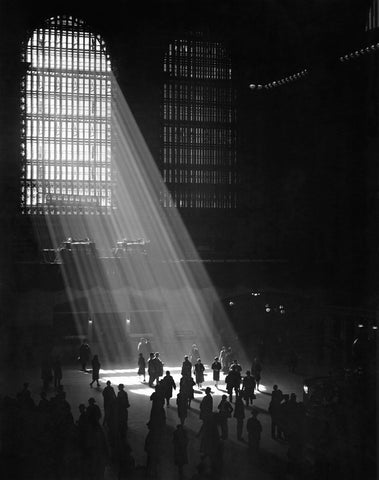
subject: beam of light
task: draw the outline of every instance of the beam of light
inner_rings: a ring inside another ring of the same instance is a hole
[[[73,255],[71,261],[63,264],[62,269],[67,296],[73,306],[80,296],[87,300],[91,323],[87,325],[76,315],[78,332],[89,337],[93,354],[98,353],[103,366],[130,361],[136,365],[137,360],[136,347],[140,336],[144,336],[147,330],[151,333],[153,350],[161,353],[162,361],[181,362],[184,354],[188,354],[193,342],[198,345],[203,363],[210,363],[218,353],[222,344],[229,345],[235,335],[213,285],[208,276],[178,211],[174,207],[166,211],[159,202],[160,195],[170,196],[153,158],[115,79],[113,79],[114,98],[112,139],[113,147],[116,209],[109,215],[68,215],[44,216],[53,245],[58,246],[67,237],[88,238],[96,243],[97,250],[103,258],[94,258],[84,255]],[[112,258],[111,249],[122,238],[136,239],[141,238],[149,241],[149,253],[145,255],[131,255],[118,259]],[[236,356],[242,363],[244,354],[240,345]],[[214,323],[215,305],[217,305],[217,327]],[[38,218],[33,218],[36,228],[41,228]],[[127,376],[122,375],[123,383],[128,384]],[[149,325],[141,325],[144,317]],[[221,324],[223,331],[222,337],[218,328]]]

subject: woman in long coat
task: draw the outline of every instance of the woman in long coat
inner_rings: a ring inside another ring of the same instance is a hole
[[[143,380],[145,383],[146,379],[146,362],[142,352],[140,352],[138,358],[138,374],[139,376],[143,376]]]
[[[199,388],[201,388],[204,381],[204,372],[205,368],[203,364],[202,363],[200,358],[198,358],[197,362],[194,366],[195,381]]]
[[[220,379],[220,371],[222,367],[218,357],[216,357],[215,356],[214,361],[211,366],[211,367],[213,371],[213,379],[215,382],[215,386],[218,387],[218,383]]]
[[[97,382],[97,386],[100,387],[99,378],[100,367],[101,367],[98,357],[98,355],[94,355],[92,362],[92,382],[90,382],[90,386],[92,387],[92,386],[95,381]]]

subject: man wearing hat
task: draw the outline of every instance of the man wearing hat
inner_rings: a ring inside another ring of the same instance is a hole
[[[116,400],[116,407],[118,424],[119,430],[121,434],[125,434],[127,429],[128,419],[128,409],[130,406],[127,393],[124,389],[124,384],[118,384],[118,394]]]
[[[210,393],[211,393],[211,389],[212,388],[208,387],[205,390],[205,395],[200,404],[200,419],[204,421],[212,414],[213,410],[213,398]]]
[[[198,437],[202,434],[204,427],[204,425],[208,419],[212,416],[213,410],[213,398],[210,393],[211,393],[211,389],[210,387],[206,387],[205,392],[205,397],[201,400],[200,407],[200,418],[203,422],[201,427],[197,435]]]
[[[99,407],[95,404],[96,402],[95,398],[91,397],[88,400],[88,406],[86,411],[87,417],[90,423],[94,424],[98,423],[101,417],[101,411]]]

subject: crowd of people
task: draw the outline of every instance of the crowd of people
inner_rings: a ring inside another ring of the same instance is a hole
[[[130,406],[128,394],[123,384],[117,385],[117,392],[109,379],[102,391],[103,409],[99,407],[94,396],[79,405],[79,418],[75,421],[62,384],[62,370],[58,356],[53,360],[51,376],[47,374],[46,360],[41,366],[42,388],[39,401],[34,402],[27,382],[15,398],[5,397],[2,403],[3,432],[2,437],[2,457],[11,467],[32,472],[27,478],[64,478],[63,474],[82,479],[103,479],[107,464],[116,470],[118,479],[135,477],[139,468],[135,463],[131,446],[128,440],[128,411]],[[138,345],[138,374],[153,391],[150,397],[151,407],[144,447],[147,459],[142,473],[149,478],[157,478],[164,449],[162,439],[167,431],[165,407],[170,409],[174,391],[178,390],[175,404],[179,423],[172,434],[174,456],[173,461],[177,468],[179,478],[184,478],[184,468],[188,461],[188,434],[186,422],[196,388],[204,394],[199,405],[199,429],[196,435],[200,440],[200,462],[196,478],[219,478],[222,472],[224,443],[229,439],[229,423],[231,418],[235,419],[237,439],[245,443],[248,456],[252,461],[257,458],[260,447],[262,424],[258,418],[260,411],[252,405],[259,389],[262,367],[258,359],[254,359],[250,369],[243,375],[242,367],[233,356],[230,348],[223,347],[211,365],[212,379],[217,390],[223,391],[220,387],[220,374],[224,373],[226,392],[215,406],[211,386],[203,389],[205,366],[199,356],[199,348],[193,344],[190,354],[184,356],[181,368],[181,376],[178,386],[169,370],[165,371],[159,352],[147,351],[151,347],[144,338]],[[303,411],[294,394],[285,396],[275,384],[271,397],[269,412],[272,420],[271,429],[272,438],[287,441],[292,445],[298,437],[292,428],[295,419],[299,423]],[[82,370],[89,373],[87,369],[88,363],[92,365],[92,379],[90,387],[95,383],[99,386],[100,366],[98,355],[92,355],[89,346],[85,341],[80,348],[78,359]],[[54,395],[48,400],[49,385],[54,379]]]

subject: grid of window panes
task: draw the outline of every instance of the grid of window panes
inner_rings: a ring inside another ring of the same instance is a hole
[[[193,38],[175,40],[169,44],[164,60],[164,70],[166,77],[163,87],[162,118],[162,141],[161,158],[163,179],[170,193],[162,192],[161,201],[165,207],[202,208],[236,208],[236,139],[234,93],[232,86],[231,61],[228,51],[218,42],[203,41],[198,35]]]
[[[34,30],[27,44],[25,58],[28,65],[24,82],[22,106],[24,115],[23,134],[22,210],[26,214],[107,214],[113,210],[113,178],[111,160],[111,69],[104,45],[100,37],[88,31],[83,23],[70,17],[57,17],[47,21],[43,27]]]

